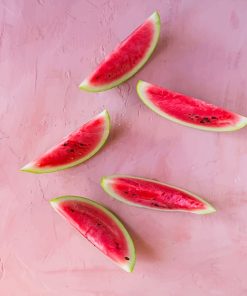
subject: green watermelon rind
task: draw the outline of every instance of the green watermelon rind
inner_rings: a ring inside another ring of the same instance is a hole
[[[209,203],[197,195],[191,192],[169,184],[164,183],[154,180],[145,178],[137,177],[126,175],[114,175],[110,176],[102,177],[101,182],[101,186],[106,193],[116,199],[120,201],[129,205],[148,209],[152,209],[157,211],[168,212],[187,212],[197,214],[209,214],[217,211],[216,210],[210,203]],[[160,185],[164,185],[173,188],[190,195],[203,203],[206,207],[205,209],[201,210],[193,210],[163,209],[159,209],[146,206],[142,205],[129,201],[128,201],[115,192],[112,188],[110,184],[111,180],[113,180],[116,178],[122,178],[137,179],[152,182]]]
[[[90,92],[98,92],[108,90],[113,88],[128,80],[129,79],[139,71],[145,64],[149,59],[153,53],[157,45],[159,39],[160,33],[160,26],[161,26],[159,13],[156,11],[148,18],[154,23],[155,31],[154,35],[153,36],[153,40],[150,47],[148,51],[142,60],[129,72],[125,75],[119,79],[108,84],[105,84],[101,86],[96,86],[92,85],[88,82],[88,78],[85,79],[79,86],[80,89]]]
[[[223,127],[210,127],[202,126],[194,124],[187,123],[172,116],[171,116],[163,111],[162,111],[156,106],[150,100],[146,94],[146,88],[153,85],[149,83],[141,80],[139,80],[136,87],[137,93],[142,102],[150,109],[162,117],[171,121],[185,126],[194,128],[206,131],[221,132],[229,132],[238,130],[246,126],[247,124],[247,118],[238,114],[232,112],[232,114],[235,114],[240,119],[236,124]]]
[[[35,161],[29,163],[22,168],[20,170],[24,172],[28,172],[36,174],[49,173],[56,172],[62,170],[68,169],[75,166],[79,165],[86,161],[95,155],[105,144],[109,135],[111,126],[110,123],[110,116],[107,110],[105,110],[99,114],[94,119],[98,118],[99,117],[103,117],[105,120],[105,125],[106,123],[105,130],[103,136],[101,140],[95,149],[90,152],[89,154],[82,158],[74,162],[65,165],[42,169],[35,166]]]
[[[114,214],[109,210],[100,204],[90,199],[85,197],[75,196],[61,196],[50,200],[51,205],[57,213],[63,217],[67,221],[69,220],[63,215],[59,212],[59,203],[64,201],[73,200],[79,201],[93,206],[101,210],[109,217],[113,220],[122,232],[126,240],[128,245],[129,253],[130,260],[125,263],[127,264],[123,264],[115,261],[108,257],[110,260],[119,266],[124,270],[128,272],[132,272],[134,268],[136,260],[136,253],[134,244],[132,239],[130,235],[125,227],[122,222],[118,219],[116,215]],[[69,222],[74,226],[71,220]]]

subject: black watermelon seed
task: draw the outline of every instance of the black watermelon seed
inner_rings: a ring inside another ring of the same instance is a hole
[[[67,146],[68,144],[66,141],[63,145],[63,146]]]
[[[129,257],[125,257],[125,260],[129,260]]]
[[[85,145],[83,143],[79,143],[79,144],[81,147]]]
[[[151,203],[152,206],[159,207],[159,204],[155,203]]]
[[[201,123],[206,123],[210,122],[210,119],[208,117],[204,117],[200,122]]]

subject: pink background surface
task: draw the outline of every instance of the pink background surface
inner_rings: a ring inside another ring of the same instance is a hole
[[[121,1],[105,0],[52,0],[0,0],[0,197],[0,295],[7,296],[116,296],[135,295],[178,296],[182,295],[199,296],[247,296],[247,185],[246,178],[247,156],[247,129],[225,134],[208,133],[180,126],[162,119],[142,105],[135,92],[135,86],[138,79],[150,81],[209,101],[247,116],[247,20],[246,16],[247,2],[239,0],[210,1],[186,0]],[[50,198],[64,194],[85,195],[103,203],[116,212],[128,226],[136,245],[137,253],[137,263],[134,273],[127,274],[109,261],[86,241],[53,211],[48,202]],[[105,93],[91,94],[78,90],[78,84],[116,44],[128,35],[130,31],[145,20],[157,8],[162,18],[162,32],[158,48],[150,62],[129,82]],[[218,210],[216,214],[205,216],[176,213],[163,213],[126,206],[108,197],[99,186],[100,176],[114,173],[125,173],[154,178],[189,189],[207,198]],[[110,140],[103,150],[84,165],[62,172],[46,175],[35,175],[18,172],[20,167],[41,153],[104,108],[110,111],[113,126]]]

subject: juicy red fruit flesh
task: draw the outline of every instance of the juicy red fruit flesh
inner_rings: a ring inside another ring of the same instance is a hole
[[[95,246],[101,250],[104,254],[115,260],[119,262],[125,262],[129,260],[128,245],[126,240],[121,230],[109,216],[101,210],[89,204],[81,202],[75,201],[64,201],[60,206],[60,210],[70,219],[75,222],[72,223],[82,235]]]
[[[154,31],[154,26],[152,22],[148,21],[135,30],[127,39],[123,41],[115,51],[111,54],[110,59],[106,58],[99,67],[93,74],[90,79],[89,82],[94,85],[98,85],[110,83],[122,77],[122,76],[130,71],[140,62],[147,52],[151,44]]]
[[[84,124],[80,130],[75,132],[70,135],[65,141],[54,148],[54,154],[52,150],[47,152],[43,157],[39,159],[36,165],[39,167],[54,166],[61,166],[79,160],[87,155],[97,147],[102,136],[102,133],[104,129],[104,125],[105,121],[103,118],[99,118],[99,119],[91,121],[86,124]],[[60,148],[57,150],[58,146]]]
[[[142,205],[158,209],[186,210],[198,210],[205,209],[205,205],[203,203],[187,193],[171,187],[161,184],[151,182],[146,180],[136,179],[117,178],[112,186],[114,191],[125,199],[131,202]]]
[[[223,127],[236,123],[239,119],[237,115],[216,106],[207,103],[200,100],[177,93],[155,86],[151,86],[147,88],[147,94],[152,103],[160,109],[169,115],[185,122],[202,126],[215,127]]]

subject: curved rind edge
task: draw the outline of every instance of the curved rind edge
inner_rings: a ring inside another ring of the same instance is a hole
[[[135,206],[137,207],[149,209],[157,211],[168,212],[184,212],[198,214],[209,214],[217,211],[216,210],[209,202],[208,202],[202,198],[195,194],[189,191],[176,186],[150,179],[132,176],[126,175],[114,175],[110,176],[106,176],[102,177],[101,182],[101,186],[106,193],[112,197],[122,202],[131,206]],[[122,178],[138,179],[147,181],[155,183],[162,185],[168,186],[172,188],[177,189],[192,196],[200,201],[205,205],[206,205],[206,208],[202,210],[177,210],[179,209],[174,210],[168,209],[170,210],[152,208],[147,206],[140,205],[126,200],[114,192],[111,187],[109,183],[112,179],[119,178],[123,177]]]
[[[140,79],[137,83],[136,88],[137,93],[142,102],[150,109],[162,117],[166,119],[179,124],[185,126],[205,131],[222,132],[227,132],[236,131],[246,126],[247,124],[247,118],[241,115],[231,112],[233,114],[240,117],[240,121],[233,125],[230,125],[226,127],[220,128],[209,127],[205,127],[193,124],[190,124],[171,116],[166,113],[162,111],[152,103],[146,95],[145,91],[146,87],[151,86],[153,85],[149,83],[141,80]]]
[[[66,221],[68,221],[59,211],[59,203],[62,201],[72,200],[76,200],[81,201],[94,206],[101,210],[110,217],[116,223],[123,233],[126,240],[127,241],[132,260],[130,261],[126,264],[121,264],[104,255],[117,265],[127,272],[133,272],[134,267],[136,262],[136,253],[134,243],[129,233],[124,225],[116,215],[111,211],[102,205],[88,198],[79,196],[61,196],[52,199],[49,201],[51,205],[58,214],[65,218]]]
[[[97,118],[98,117],[103,116],[105,119],[106,127],[101,141],[95,149],[85,157],[74,162],[63,166],[50,168],[51,169],[40,169],[36,167],[33,161],[24,166],[19,171],[26,172],[37,174],[50,173],[59,171],[67,169],[81,164],[88,160],[96,154],[105,144],[108,138],[110,131],[111,125],[110,120],[110,116],[107,110],[104,110],[96,116],[91,119],[92,120]]]
[[[154,23],[155,27],[155,32],[154,37],[149,50],[145,56],[142,60],[134,69],[118,80],[112,83],[102,86],[97,87],[95,86],[91,86],[89,82],[88,81],[88,77],[82,81],[82,82],[79,86],[80,89],[90,92],[99,92],[108,90],[113,88],[117,86],[126,81],[136,74],[146,63],[152,55],[158,43],[159,38],[160,34],[160,24],[161,26],[160,17],[158,11],[156,11],[147,19],[151,19]]]

